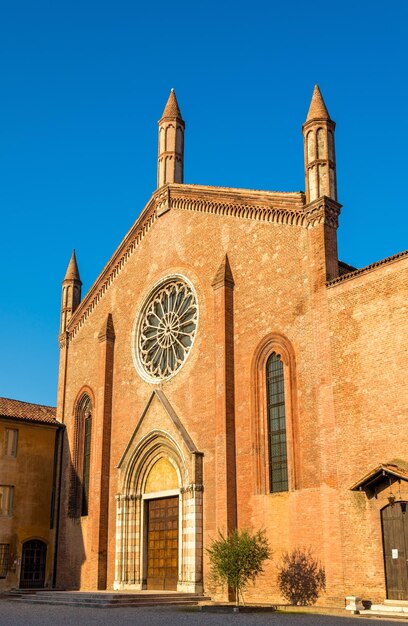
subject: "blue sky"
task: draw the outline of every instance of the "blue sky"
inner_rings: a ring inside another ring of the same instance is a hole
[[[408,248],[407,171],[408,121],[407,41],[408,3],[404,0],[353,0],[303,2],[218,0],[139,3],[134,1],[3,0],[0,4],[0,180],[2,288],[0,292],[0,395],[43,404],[55,404],[58,362],[58,332],[61,284],[73,247],[76,251],[85,295],[156,187],[157,125],[171,87],[175,88],[186,126],[185,182],[286,191],[304,189],[302,127],[315,83],[319,83],[329,112],[337,124],[336,136],[339,200],[343,206],[339,234],[339,258],[360,267]]]

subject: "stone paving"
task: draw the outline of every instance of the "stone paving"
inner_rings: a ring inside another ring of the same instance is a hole
[[[233,624],[237,626],[396,626],[401,623],[407,624],[407,620],[369,618],[331,615],[311,614],[289,614],[261,613],[245,614],[201,613],[197,607],[173,608],[135,608],[97,609],[61,606],[32,605],[4,599],[0,603],[0,626],[145,626],[229,626]]]

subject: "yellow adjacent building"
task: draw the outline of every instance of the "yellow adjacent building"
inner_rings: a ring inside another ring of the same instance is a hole
[[[55,513],[59,465],[57,461],[61,442],[62,425],[55,419],[56,408],[0,398],[0,591],[15,588],[36,588],[51,587],[54,579],[54,563],[57,521]]]

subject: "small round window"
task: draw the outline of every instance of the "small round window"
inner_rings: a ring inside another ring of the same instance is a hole
[[[185,361],[193,344],[197,327],[198,313],[197,297],[193,288],[184,278],[172,277],[161,283],[150,293],[145,302],[138,317],[134,349],[137,365],[142,377],[151,382],[158,382],[171,377],[178,371]]]

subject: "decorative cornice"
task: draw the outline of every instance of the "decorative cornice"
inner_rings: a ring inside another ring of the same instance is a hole
[[[152,225],[157,218],[156,203],[156,194],[153,195],[132,228],[128,233],[119,247],[76,310],[69,322],[68,329],[70,339],[74,337],[102,298],[110,286],[122,270],[125,264],[146,234],[150,229]]]
[[[386,258],[360,269],[357,269],[349,273],[347,273],[326,283],[326,286],[329,288],[336,286],[337,284],[351,280],[357,277],[370,272],[376,269],[385,265],[391,264],[397,261],[408,257],[408,250],[407,250]]]
[[[229,188],[205,187],[189,185],[171,185],[170,190],[170,209],[185,210],[246,219],[251,219],[257,221],[299,226],[305,226],[304,201],[304,196],[302,192],[267,192]]]
[[[338,228],[338,218],[340,214],[341,205],[334,200],[324,195],[323,197],[316,200],[304,207],[304,212],[309,228],[312,228],[319,224],[326,224],[334,228]]]
[[[184,210],[277,224],[283,224],[293,226],[308,227],[328,218],[328,212],[305,212],[305,196],[303,192],[278,192],[179,184],[167,184],[155,191],[139,217],[72,316],[68,324],[69,339],[75,337],[78,332],[124,267],[127,262],[157,219],[170,210]],[[326,200],[339,207],[334,201]]]

